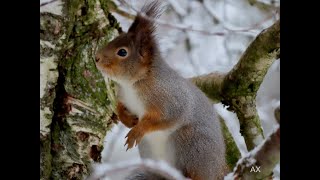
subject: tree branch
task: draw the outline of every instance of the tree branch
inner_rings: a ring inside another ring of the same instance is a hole
[[[240,157],[241,159],[241,154],[238,147],[237,146],[231,133],[230,133],[228,128],[226,124],[224,119],[219,115],[218,117],[219,117],[222,128],[224,139],[224,141],[226,145],[226,156],[225,154],[227,164],[230,170],[234,168],[236,164],[239,159]]]
[[[52,139],[51,133],[52,117],[54,116],[53,103],[56,97],[55,88],[57,84],[58,76],[58,66],[59,56],[58,49],[61,47],[59,43],[63,38],[63,30],[59,27],[61,27],[63,22],[61,17],[57,15],[47,12],[41,12],[40,15],[40,180],[50,179],[52,164],[51,143]]]
[[[252,6],[254,6],[261,10],[266,12],[270,12],[272,10],[276,10],[280,8],[275,6],[276,5],[271,4],[267,4],[263,2],[261,2],[257,0],[248,0],[248,3]]]
[[[256,108],[255,101],[256,95],[266,73],[270,66],[276,59],[280,57],[280,20],[278,20],[270,27],[262,31],[249,46],[233,69],[225,75],[217,73],[213,73],[191,79],[194,83],[214,101],[221,101],[224,105],[228,106],[228,109],[236,113],[240,122],[240,132],[244,137],[248,150],[251,150],[260,143],[263,138],[263,134]]]
[[[96,46],[100,47],[115,36],[119,26],[117,22],[109,12],[104,13],[99,0],[87,1],[76,0],[63,2],[60,9],[51,14],[51,8],[40,13],[40,80],[41,84],[40,91],[40,180],[55,179],[81,179],[91,171],[88,168],[92,162],[100,162],[103,142],[106,132],[110,129],[112,122],[111,116],[114,110],[115,101],[113,101],[114,91],[114,86],[110,83],[105,82],[100,72],[96,69],[94,61],[94,50]],[[101,33],[105,34],[105,37],[100,37],[100,41],[96,41]],[[54,10],[56,4],[51,4]]]
[[[214,102],[218,102],[222,100],[221,91],[222,84],[225,77],[225,74],[215,72],[206,75],[198,76],[190,79],[194,83]]]
[[[107,1],[107,4],[110,12],[114,12],[124,17],[129,19],[134,20],[136,16],[120,9],[118,7],[113,1]]]
[[[268,139],[264,141],[261,145],[257,147],[253,150],[245,157],[238,161],[237,165],[234,169],[234,172],[228,175],[226,179],[230,178],[238,180],[239,179],[264,179],[271,176],[273,170],[275,166],[280,160],[280,127],[278,127],[276,131],[270,135]]]

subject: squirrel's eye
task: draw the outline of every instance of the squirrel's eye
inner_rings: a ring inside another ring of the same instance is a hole
[[[120,49],[117,53],[117,55],[122,56],[120,57],[125,57],[127,55],[127,51],[124,49]]]

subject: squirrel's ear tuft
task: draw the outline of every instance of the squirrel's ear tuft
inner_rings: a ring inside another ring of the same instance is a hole
[[[146,4],[142,7],[141,12],[146,14],[147,16],[155,19],[160,17],[162,13],[163,9],[162,4],[160,1],[156,0],[148,4]]]
[[[156,28],[154,20],[160,17],[161,14],[163,10],[163,7],[160,1],[156,0],[148,4],[146,4],[142,7],[141,12],[138,13],[133,23],[130,27],[128,31],[128,33],[130,33],[134,35],[136,41],[135,41],[139,47],[139,51],[141,55],[141,56],[145,57],[147,56],[152,57],[155,49],[157,48],[156,45],[155,36],[154,32]]]
[[[137,33],[143,31],[152,33],[155,29],[155,24],[154,20],[160,17],[162,10],[160,1],[156,0],[148,4],[146,4],[142,7],[141,12],[138,13],[133,23],[130,27],[128,31],[129,32],[133,33]]]

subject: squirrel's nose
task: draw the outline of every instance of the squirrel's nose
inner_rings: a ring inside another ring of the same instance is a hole
[[[97,55],[95,57],[95,61],[98,62],[99,62],[101,58],[99,57],[101,56]]]

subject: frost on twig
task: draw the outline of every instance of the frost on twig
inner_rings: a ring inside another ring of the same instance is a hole
[[[110,164],[107,163],[94,166],[94,170],[91,176],[88,177],[87,180],[97,180],[103,178],[104,178],[113,174],[122,173],[134,170],[138,168],[142,170],[146,170],[153,173],[158,174],[163,177],[167,179],[176,180],[187,180],[178,170],[168,165],[166,162],[162,161],[157,161],[149,159],[135,159],[137,160],[133,160],[116,163]]]

